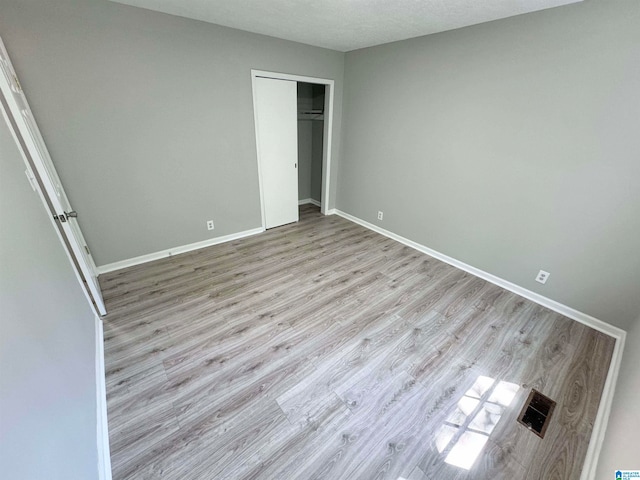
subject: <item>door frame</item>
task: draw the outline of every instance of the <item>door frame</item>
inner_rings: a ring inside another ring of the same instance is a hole
[[[262,228],[265,228],[265,212],[263,183],[261,169],[259,145],[257,126],[257,116],[256,99],[255,78],[261,77],[299,82],[319,84],[325,85],[325,95],[323,149],[322,195],[321,202],[321,213],[327,216],[329,199],[332,155],[331,155],[334,112],[335,80],[329,79],[261,70],[251,69],[251,74],[254,117],[254,132],[255,134],[261,210],[261,220]]]
[[[88,251],[85,257],[82,248],[89,249],[79,227],[74,229],[65,209],[70,207],[69,202],[31,110],[26,96],[23,91],[1,37],[0,39],[0,51],[5,59],[4,67],[0,68],[0,110],[26,166],[26,175],[33,189],[37,192],[61,242],[75,274],[90,305],[98,317],[106,315],[106,309],[97,279],[95,283],[88,276],[97,277],[96,267]],[[14,93],[19,95],[19,100],[16,99]],[[26,120],[31,120],[31,126]]]

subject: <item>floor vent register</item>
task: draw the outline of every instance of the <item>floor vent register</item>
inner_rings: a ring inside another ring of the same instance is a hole
[[[550,419],[557,403],[533,388],[518,418],[518,422],[526,427],[541,438],[543,438],[548,427]]]

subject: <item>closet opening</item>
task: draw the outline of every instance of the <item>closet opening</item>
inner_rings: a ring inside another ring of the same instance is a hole
[[[298,143],[298,205],[311,204],[321,207],[323,199],[322,194],[323,163],[324,151],[324,131],[325,85],[305,82],[297,82],[297,121]]]
[[[300,204],[319,205],[321,214],[328,215],[335,212],[330,206],[332,151],[332,139],[335,86],[334,80],[321,78],[257,70],[251,70],[261,211],[263,228],[268,229],[298,221]]]

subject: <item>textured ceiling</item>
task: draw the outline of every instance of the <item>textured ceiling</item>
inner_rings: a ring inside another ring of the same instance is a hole
[[[582,0],[112,0],[121,3],[280,38],[341,51],[347,51],[434,33],[576,2]]]

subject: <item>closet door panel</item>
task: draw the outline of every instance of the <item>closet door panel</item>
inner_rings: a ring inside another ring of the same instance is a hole
[[[298,185],[297,162],[298,149],[297,140],[297,84],[293,81],[257,77],[254,84],[257,146],[262,188],[262,196],[265,225],[267,229],[298,221]]]

